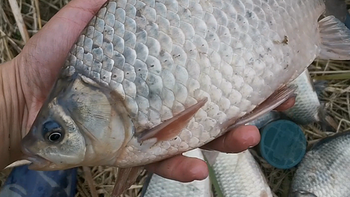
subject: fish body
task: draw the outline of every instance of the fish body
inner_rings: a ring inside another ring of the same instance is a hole
[[[327,114],[324,103],[320,102],[319,96],[326,86],[326,82],[323,81],[313,82],[309,73],[307,69],[293,81],[289,84],[295,86],[296,88],[294,92],[296,95],[295,102],[294,106],[287,110],[281,113],[296,123],[302,125],[306,125],[317,122],[321,125],[322,130],[327,131],[336,131],[337,125],[333,119]]]
[[[350,196],[350,187],[349,183],[350,179],[350,170],[349,166],[350,158],[350,132],[346,131],[324,139],[315,144],[311,150],[306,153],[295,174],[292,183],[289,197],[305,197],[309,196],[316,197],[339,197]]]
[[[152,174],[152,175],[148,183],[144,185],[142,197],[176,197],[189,196],[208,197],[212,197],[211,184],[208,176],[206,179],[200,180],[196,180],[191,182],[185,183],[164,178],[156,174]],[[197,149],[192,150],[184,153],[183,155],[188,157],[192,157],[204,160],[201,150],[197,148]]]
[[[159,1],[145,0],[110,0],[91,21],[73,47],[59,76],[46,102],[41,109],[29,133],[22,141],[23,151],[32,163],[31,169],[49,170],[64,169],[84,165],[106,165],[128,168],[146,165],[201,146],[220,136],[236,125],[243,124],[281,104],[290,95],[291,90],[285,86],[294,79],[317,57],[339,59],[346,59],[350,57],[349,50],[344,50],[350,43],[344,39],[349,32],[341,22],[332,16],[318,20],[325,11],[324,0],[276,0],[272,1],[258,0],[253,1],[241,0],[209,0],[205,1],[187,0],[163,0]],[[333,34],[335,25],[340,34]]]
[[[215,152],[204,151],[204,155],[208,162],[214,172],[211,178],[217,182],[219,187],[214,189],[219,189],[223,196],[238,197],[273,197],[270,187],[267,183],[266,179],[259,166],[252,155],[249,150],[247,150],[240,153],[235,154],[231,154]]]
[[[299,124],[306,125],[315,122],[321,121],[321,117],[323,114],[321,113],[322,107],[317,94],[313,85],[311,78],[307,69],[303,73],[294,80],[291,84],[297,86],[295,93],[296,94],[295,103],[293,107],[283,112],[286,115],[295,122]]]

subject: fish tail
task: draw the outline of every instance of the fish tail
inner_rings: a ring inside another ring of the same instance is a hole
[[[337,1],[325,0],[326,8],[323,18],[319,20],[319,24],[320,38],[321,39],[320,44],[321,49],[318,55],[318,59],[346,60],[350,60],[350,32],[349,25],[350,21],[349,17],[349,12],[347,11],[345,2],[340,0]],[[346,22],[348,25],[347,27]]]
[[[316,80],[318,81],[314,81],[313,84],[314,91],[315,91],[318,98],[320,98],[325,89],[328,87],[328,81],[326,80]]]
[[[330,117],[325,109],[324,104],[320,104],[322,105],[318,108],[318,115],[319,121],[318,121],[320,125],[322,130],[325,131],[332,132],[336,132],[337,128],[337,124],[335,120],[331,117]]]

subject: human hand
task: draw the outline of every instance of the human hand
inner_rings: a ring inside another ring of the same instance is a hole
[[[85,27],[102,6],[108,0],[73,0],[62,9],[37,33],[28,41],[22,51],[17,57],[10,61],[0,65],[0,135],[5,137],[0,137],[0,154],[2,158],[0,164],[1,169],[13,162],[19,159],[22,155],[20,145],[21,140],[29,130],[55,81],[57,76],[65,61],[71,48]]]
[[[146,169],[151,172],[153,172],[163,177],[184,182],[189,182],[195,180],[200,180],[205,179],[208,175],[208,171],[207,164],[203,161],[199,159],[186,157],[182,155],[178,155],[171,158],[155,163],[146,166]],[[254,126],[248,125],[250,126],[240,126],[207,144],[200,148],[204,149],[213,150],[228,153],[238,153],[256,145],[260,142],[260,134],[258,128]],[[295,98],[291,98],[278,107],[274,110],[283,111],[288,109],[292,107],[295,102]]]
[[[20,54],[11,61],[0,66],[0,73],[2,77],[0,81],[0,92],[3,93],[3,97],[0,96],[0,110],[5,109],[5,118],[0,118],[0,134],[11,138],[2,138],[3,142],[0,148],[0,153],[4,159],[0,163],[0,167],[4,167],[14,161],[18,160],[21,155],[20,142],[22,138],[29,130],[37,114],[44,102],[71,48],[86,25],[107,0],[72,0],[69,4],[62,9],[36,34],[30,39]],[[145,167],[148,169],[164,177],[181,181],[190,181],[196,179],[204,179],[208,174],[206,164],[202,161],[181,156],[174,157]],[[260,140],[260,136],[256,127],[250,126],[242,126],[217,139],[205,146],[205,148],[218,150],[224,152],[239,152],[257,144]],[[288,103],[280,107],[288,106]],[[5,99],[3,103],[1,99]]]

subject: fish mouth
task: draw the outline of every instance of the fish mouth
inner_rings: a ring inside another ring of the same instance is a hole
[[[30,161],[30,163],[28,167],[31,170],[42,170],[47,169],[51,162],[43,157],[33,153],[30,149],[30,147],[35,147],[36,142],[36,137],[35,135],[36,131],[35,127],[33,128],[32,128],[30,132],[22,139],[21,144],[21,149],[24,154],[21,158]]]
[[[31,170],[43,170],[48,168],[51,162],[44,158],[38,155],[33,154],[31,151],[26,148],[23,148],[22,150],[25,155],[22,159],[24,159],[30,161],[30,163],[28,167]]]

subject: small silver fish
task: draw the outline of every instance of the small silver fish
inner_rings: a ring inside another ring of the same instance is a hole
[[[214,172],[211,178],[218,182],[219,189],[217,188],[223,196],[234,197],[271,197],[273,196],[270,188],[263,173],[260,168],[260,167],[251,154],[249,150],[247,150],[240,153],[235,154],[231,154],[221,153],[214,151],[203,151],[204,155]]]
[[[135,179],[141,166],[162,160],[201,146],[217,138],[236,126],[244,124],[273,109],[288,99],[293,92],[293,88],[285,86],[294,79],[317,57],[327,59],[350,59],[350,32],[341,21],[332,16],[322,17],[326,10],[324,0],[179,0],[109,0],[88,25],[71,51],[60,75],[28,134],[22,141],[22,147],[27,159],[32,162],[31,169],[42,170],[66,169],[78,166],[104,165],[121,167],[120,173],[121,180]]]
[[[201,197],[212,197],[211,184],[208,176],[206,179],[200,181],[196,180],[188,183],[184,183],[164,178],[156,174],[152,174],[152,175],[148,183],[144,185],[142,197],[182,197],[186,196]],[[184,156],[197,158],[203,160],[204,160],[201,150],[198,148],[193,150],[183,153]]]
[[[341,197],[350,196],[350,169],[349,165],[350,161],[350,131],[345,131],[345,132],[337,134],[333,136],[322,139],[318,143],[314,145],[312,149],[308,151],[300,164],[294,176],[289,197]]]

